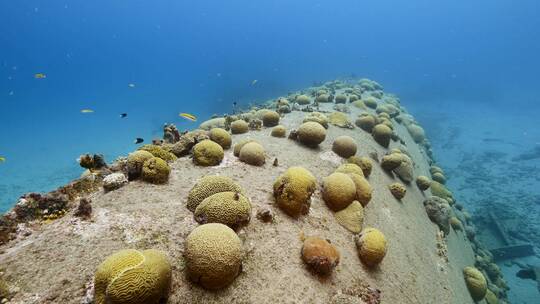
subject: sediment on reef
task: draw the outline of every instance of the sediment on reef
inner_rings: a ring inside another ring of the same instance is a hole
[[[107,165],[100,155],[81,155],[81,166],[87,169],[80,179],[47,194],[26,193],[0,220],[0,262],[2,269],[0,297],[12,303],[101,303],[106,298],[115,303],[144,301],[168,299],[169,303],[469,303],[481,301],[504,303],[507,287],[490,254],[477,240],[470,216],[447,188],[445,172],[436,163],[424,130],[395,95],[386,93],[381,84],[362,78],[358,81],[332,81],[270,100],[255,107],[203,122],[198,129],[182,133],[173,125],[165,125],[163,138]],[[126,275],[140,269],[141,276]],[[121,274],[110,272],[118,266]],[[126,285],[131,301],[124,293]]]

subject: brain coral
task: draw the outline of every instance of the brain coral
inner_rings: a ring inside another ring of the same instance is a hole
[[[249,128],[249,126],[247,122],[243,120],[236,120],[232,122],[230,126],[231,132],[233,134],[242,134],[248,132]]]
[[[240,149],[239,158],[241,161],[251,165],[258,166],[262,166],[265,162],[265,152],[263,146],[256,142],[247,143]]]
[[[359,256],[362,262],[367,265],[372,267],[378,264],[382,261],[386,254],[387,250],[387,243],[384,234],[380,231],[374,228],[366,228],[361,232],[357,238],[355,238]]]
[[[168,162],[174,161],[178,158],[175,155],[165,150],[161,147],[156,145],[154,145],[148,144],[150,145],[145,145],[139,148],[138,150],[146,151],[152,154],[153,156],[158,157]]]
[[[133,180],[137,178],[141,175],[142,171],[142,168],[145,161],[153,157],[153,156],[150,152],[146,151],[139,150],[129,154],[127,160],[127,164],[128,178],[129,180]]]
[[[446,182],[446,178],[443,173],[440,172],[436,172],[432,174],[432,178],[433,180],[442,184],[445,184]]]
[[[453,200],[452,199],[453,197],[451,192],[443,185],[442,184],[435,181],[432,181],[430,185],[432,195],[445,199]]]
[[[423,129],[423,128],[416,124],[411,124],[407,126],[407,129],[413,139],[416,143],[422,143],[425,139],[425,133]]]
[[[365,207],[370,201],[372,197],[372,194],[373,190],[371,186],[367,180],[361,175],[353,173],[348,173],[348,176],[351,178],[355,185],[356,189],[356,199]]]
[[[220,145],[223,149],[227,149],[231,147],[232,142],[231,135],[225,129],[219,128],[214,128],[209,131],[209,139],[213,141]]]
[[[363,175],[368,178],[371,173],[372,169],[372,161],[368,158],[366,157],[352,156],[346,160],[349,163],[355,164],[360,167],[363,172]]]
[[[384,156],[383,157],[381,161],[381,166],[384,170],[388,171],[392,171],[400,166],[402,161],[403,161],[403,155],[400,153],[391,153]]]
[[[416,180],[416,183],[419,189],[423,191],[427,190],[430,187],[431,183],[431,182],[428,177],[424,176],[418,176]]]
[[[195,145],[193,148],[193,160],[195,164],[202,166],[212,166],[219,165],[224,157],[224,152],[222,147],[218,144],[210,140],[203,140]]]
[[[145,181],[156,184],[162,184],[167,182],[170,172],[170,168],[166,161],[165,161],[160,158],[156,157],[152,157],[144,162],[142,170],[142,179]]]
[[[369,96],[367,97],[362,99],[362,100],[366,106],[373,109],[377,108],[378,102],[377,104],[377,99],[371,96]]]
[[[317,112],[312,112],[307,115],[306,116],[303,121],[304,123],[309,121],[316,122],[320,124],[326,129],[328,128],[329,124],[328,118],[323,113]]]
[[[194,214],[197,221],[202,224],[209,223],[219,223],[224,224],[234,229],[247,224],[249,222],[251,215],[251,205],[249,201],[245,196],[238,192],[220,192],[212,195],[203,200],[197,207]]]
[[[211,223],[202,225],[196,228],[190,233],[185,242],[185,247],[184,254],[186,262],[186,268],[188,277],[194,282],[199,284],[204,288],[213,290],[225,287],[234,281],[240,272],[243,256],[242,244],[240,239],[232,229],[225,225],[217,223]]]
[[[467,287],[470,293],[472,298],[476,301],[480,301],[485,297],[487,290],[487,282],[484,276],[481,271],[474,267],[465,267],[463,271],[464,276]]]
[[[233,151],[234,156],[239,157],[240,153],[241,150],[244,145],[251,142],[254,142],[254,140],[247,138],[248,139],[244,139],[240,140],[237,144],[235,144]]]
[[[217,193],[224,192],[237,192],[241,193],[243,192],[241,187],[229,177],[216,175],[209,175],[205,176],[198,181],[189,192],[187,202],[187,207],[190,211],[194,212],[199,204],[205,199],[210,196]]]
[[[205,130],[209,130],[213,128],[223,128],[225,127],[226,119],[223,117],[217,117],[219,118],[214,118],[206,121],[200,124],[199,128]]]
[[[322,192],[323,198],[329,208],[334,211],[339,211],[346,208],[348,206],[356,199],[356,186],[353,180],[346,174],[337,172],[323,179],[323,188]]]
[[[171,268],[166,256],[161,252],[153,249],[141,251],[130,249],[117,251],[105,259],[97,268],[94,279],[94,303],[99,304],[161,303],[166,301],[171,280]]]
[[[316,188],[316,179],[309,171],[301,167],[290,167],[284,174],[277,178],[273,186],[274,196],[279,207],[286,213],[291,216],[296,217],[302,214],[307,214],[309,211],[311,197]]]
[[[348,230],[354,233],[359,233],[362,227],[364,216],[363,206],[357,201],[353,201],[348,207],[342,210],[335,213],[335,217],[337,221],[340,225],[344,227]]]
[[[372,136],[376,142],[380,144],[382,146],[387,148],[389,145],[392,134],[392,129],[386,125],[384,124],[378,124],[373,127],[372,134]]]
[[[353,129],[354,128],[354,124],[350,122],[348,117],[347,114],[340,112],[332,112],[328,117],[330,123],[336,126],[343,128]]]
[[[311,102],[310,98],[306,95],[299,95],[295,98],[295,102],[299,104],[300,105],[306,105],[310,103],[312,103]]]
[[[456,217],[454,216],[450,218],[450,224],[454,230],[463,230],[463,227],[461,221]]]
[[[262,118],[263,124],[266,127],[271,127],[275,126],[279,124],[280,117],[278,113],[270,110],[265,113],[264,114]]]
[[[372,132],[373,128],[376,124],[376,120],[374,116],[367,114],[365,115],[361,115],[355,122],[356,126],[367,132]]]
[[[347,163],[340,165],[335,171],[335,172],[346,173],[352,173],[357,174],[361,176],[364,176],[363,171],[359,166],[353,163]]]
[[[391,153],[394,154],[400,154],[401,158],[401,160],[400,164],[396,169],[395,167],[394,171],[398,177],[406,183],[410,183],[414,178],[413,166],[413,162],[411,158],[405,154],[401,153]]]
[[[354,100],[356,101],[352,101],[352,105],[356,107],[357,108],[364,110],[368,109],[367,108],[367,107],[362,100]]]
[[[357,146],[354,140],[354,139],[349,136],[339,136],[334,140],[333,144],[332,149],[335,153],[344,158],[348,158],[356,154],[357,150]]]
[[[315,98],[315,102],[318,103],[323,103],[332,102],[329,95],[327,94],[320,94]]]
[[[315,272],[322,275],[326,275],[330,274],[333,269],[338,265],[340,259],[340,255],[338,250],[331,244],[327,241],[323,239],[316,237],[309,237],[304,241],[301,253],[303,261]]]
[[[343,94],[339,94],[335,96],[334,102],[337,104],[342,103],[346,103],[347,101],[347,96]]]
[[[326,131],[324,127],[320,124],[316,122],[306,122],[301,125],[297,131],[297,137],[300,142],[307,146],[317,146],[325,140],[326,136]]]
[[[393,183],[388,186],[390,191],[395,198],[399,200],[400,200],[404,197],[406,193],[406,189],[405,186],[399,183]]]
[[[286,128],[282,125],[278,125],[273,128],[271,132],[271,136],[276,137],[286,137]]]

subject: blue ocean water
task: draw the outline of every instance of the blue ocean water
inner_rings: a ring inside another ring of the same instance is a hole
[[[82,153],[104,153],[108,162],[135,149],[134,138],[141,137],[148,141],[161,135],[163,122],[174,122],[180,129],[195,128],[198,124],[177,117],[179,112],[193,113],[201,120],[232,110],[232,102],[246,105],[308,86],[315,82],[350,76],[368,77],[382,83],[387,91],[397,93],[406,107],[424,124],[441,164],[453,170],[450,185],[461,188],[463,175],[459,170],[465,154],[481,155],[486,151],[502,152],[508,159],[539,147],[540,139],[537,123],[540,112],[540,2],[533,0],[430,1],[426,0],[332,1],[279,0],[183,1],[111,1],[5,0],[0,2],[0,153],[7,160],[0,165],[0,211],[7,211],[22,193],[33,191],[49,191],[79,176],[83,172],[75,160]],[[540,182],[532,171],[528,177],[519,179],[519,189],[538,195]],[[515,203],[539,207],[540,201]],[[46,74],[46,79],[35,79],[36,72]],[[538,159],[532,159],[529,165],[538,169]],[[92,109],[95,113],[81,114],[81,109]],[[129,117],[121,119],[118,114],[126,112]],[[516,185],[492,185],[510,188]],[[476,198],[474,193],[462,199]]]

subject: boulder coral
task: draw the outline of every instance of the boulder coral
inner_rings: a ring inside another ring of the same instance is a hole
[[[414,180],[414,168],[412,159],[407,155],[403,153],[399,153],[401,158],[401,161],[399,166],[393,170],[399,178],[407,184]]]
[[[153,157],[154,157],[149,151],[138,150],[129,154],[127,160],[127,165],[128,179],[133,180],[139,178],[142,172],[143,165],[145,161]]]
[[[325,202],[330,209],[334,211],[339,211],[344,209],[350,205],[356,198],[356,186],[353,180],[347,174],[338,172],[334,173],[323,179],[323,184],[322,195]]]
[[[200,179],[193,187],[190,191],[188,195],[187,202],[187,207],[190,211],[194,212],[199,204],[205,199],[216,193],[225,192],[243,193],[241,186],[235,182],[230,178],[226,176],[214,175],[207,175]]]
[[[225,128],[225,124],[226,120],[224,117],[217,117],[219,118],[214,118],[206,121],[200,124],[199,128],[203,130],[209,130],[213,128]]]
[[[371,96],[369,96],[365,98],[362,98],[362,100],[366,106],[372,109],[376,109],[378,104],[377,99]]]
[[[316,237],[309,237],[304,241],[301,253],[302,259],[315,273],[322,275],[329,275],[335,267],[339,264],[340,254],[338,250],[329,241]]]
[[[234,156],[239,157],[241,149],[242,149],[244,145],[251,142],[256,142],[252,139],[246,138],[248,139],[243,139],[241,140],[234,146],[233,151]]]
[[[262,166],[265,162],[265,151],[263,147],[259,143],[255,142],[246,143],[240,150],[239,159],[243,162],[251,165],[258,166]]]
[[[283,125],[278,125],[273,128],[271,132],[271,136],[275,137],[279,137],[281,138],[286,137],[287,130],[286,129]]]
[[[176,160],[177,158],[174,154],[165,150],[160,146],[151,144],[141,146],[138,150],[146,151],[152,154],[153,156],[158,157],[168,162],[171,162]]]
[[[451,214],[451,209],[447,201],[441,198],[436,196],[432,196],[424,201],[424,206],[427,214],[429,218],[433,223],[437,224],[441,231],[442,231],[447,235],[450,229],[450,222],[449,222]]]
[[[310,147],[316,147],[325,140],[326,136],[326,130],[320,123],[314,122],[309,121],[304,123],[298,128],[297,133],[297,139],[303,144]]]
[[[409,124],[407,127],[407,129],[409,133],[415,142],[420,144],[424,142],[425,138],[425,132],[423,128],[416,124]]]
[[[436,172],[432,174],[432,179],[437,182],[444,185],[445,183],[446,185],[446,178],[442,172]]]
[[[276,112],[270,110],[265,113],[264,114],[262,118],[263,124],[263,126],[268,127],[273,127],[279,124],[280,119],[280,115]]]
[[[351,163],[356,165],[360,167],[363,172],[364,177],[369,177],[372,171],[372,161],[367,157],[351,156],[351,157],[347,159],[347,163]]]
[[[361,167],[353,163],[345,163],[341,165],[335,170],[335,172],[346,173],[352,173],[357,174],[363,177],[364,176],[363,171]]]
[[[395,198],[399,200],[400,200],[404,197],[406,193],[406,189],[405,186],[399,183],[393,183],[388,186],[390,191]]]
[[[336,138],[333,143],[332,147],[332,151],[336,153],[338,155],[344,158],[348,158],[356,154],[357,150],[357,145],[353,138],[349,136],[344,135]]]
[[[363,207],[361,203],[357,201],[353,201],[348,207],[342,210],[337,212],[334,214],[337,222],[342,226],[348,230],[354,233],[359,233],[362,227],[364,218],[364,212]]]
[[[416,184],[419,189],[423,191],[425,191],[430,188],[431,183],[431,181],[428,177],[424,176],[418,176],[416,179]]]
[[[142,303],[164,303],[167,299],[171,281],[171,267],[165,254],[157,250],[150,249],[141,251],[132,249],[127,249],[118,251],[107,257],[97,268],[94,279],[94,302],[97,304],[119,304]]]
[[[377,143],[386,148],[388,148],[392,134],[393,133],[391,128],[384,124],[378,124],[373,127],[372,134],[372,136]]]
[[[332,102],[332,100],[329,95],[325,93],[326,94],[321,94],[316,97],[315,99],[315,103],[325,103]]]
[[[152,157],[144,162],[141,176],[144,181],[155,184],[163,184],[167,182],[169,177],[170,172],[170,168],[166,161],[165,161],[160,158],[156,157]]]
[[[219,128],[214,128],[209,131],[209,139],[219,144],[223,149],[227,149],[231,147],[232,141],[231,135],[225,129]]]
[[[366,266],[373,267],[379,264],[384,258],[387,252],[387,242],[385,237],[383,233],[377,229],[373,228],[366,228],[360,232],[359,236],[355,238],[355,241],[360,259]]]
[[[242,242],[233,230],[227,226],[219,223],[208,223],[200,226],[194,229],[187,237],[185,243],[184,255],[186,263],[186,271],[189,279],[207,289],[214,290],[223,288],[233,282],[240,272],[244,253],[242,247]]]
[[[247,122],[243,120],[234,120],[230,125],[231,133],[234,134],[240,134],[247,133],[249,130],[249,126]]]
[[[297,97],[296,95],[295,102],[298,103],[300,105],[306,105],[311,103],[310,97],[306,95],[298,95]]]
[[[194,214],[196,221],[201,224],[212,223],[219,223],[224,224],[236,230],[238,228],[245,225],[250,221],[251,215],[251,205],[248,199],[244,195],[239,192],[218,192],[204,199],[196,208]]]
[[[332,112],[328,117],[330,124],[332,124],[338,127],[352,129],[354,129],[354,124],[350,122],[348,116],[345,114],[341,112]]]
[[[384,170],[388,171],[392,171],[400,166],[402,161],[403,161],[402,154],[400,153],[391,153],[382,157],[381,162],[381,166]]]
[[[481,301],[485,297],[487,290],[487,281],[481,271],[474,267],[466,267],[463,269],[463,273],[467,287],[472,298],[476,301]]]
[[[450,224],[455,231],[461,231],[463,230],[463,226],[461,222],[457,217],[454,216],[450,218]]]
[[[196,165],[205,166],[215,166],[220,164],[224,157],[224,151],[222,147],[218,144],[210,140],[203,140],[195,145],[193,148],[193,160]]]
[[[435,181],[432,181],[430,185],[432,195],[435,196],[448,200],[452,200],[453,196],[451,192],[442,184]]]
[[[309,171],[301,167],[291,167],[283,174],[276,179],[273,186],[273,192],[278,206],[287,214],[291,216],[296,217],[302,214],[308,214],[311,202],[311,197],[316,189],[316,179]]]
[[[373,129],[377,122],[375,117],[371,115],[367,114],[365,114],[356,119],[355,124],[357,126],[363,130],[367,132],[371,133]]]
[[[328,129],[329,125],[329,122],[327,117],[325,114],[318,112],[311,112],[304,118],[303,123],[310,121],[319,123],[320,124],[326,129]]]
[[[343,104],[347,102],[347,96],[343,94],[338,94],[337,96],[336,94],[334,101],[337,104],[343,103],[341,104]]]

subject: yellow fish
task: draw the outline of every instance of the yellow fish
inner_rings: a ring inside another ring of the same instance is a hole
[[[6,161],[5,157],[1,157],[0,155],[0,162],[5,162]]]
[[[33,76],[37,79],[45,79],[46,77],[46,75],[42,73],[37,73]]]
[[[259,81],[255,79],[255,80],[252,81],[251,85],[254,85]]]
[[[179,116],[195,122],[196,120],[197,122],[197,118],[194,115],[186,113],[180,113]]]
[[[94,110],[88,109],[85,109],[81,110],[81,113],[94,113]]]

